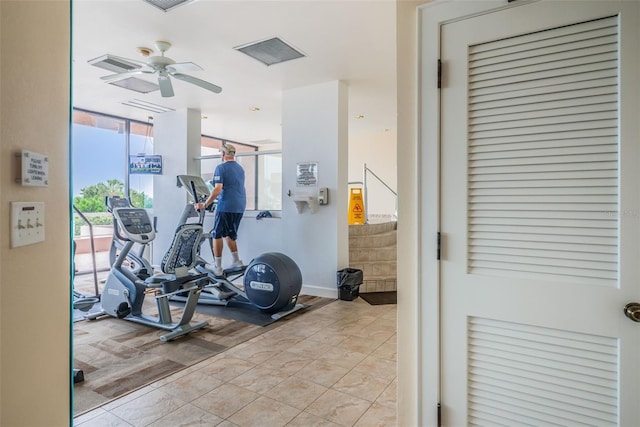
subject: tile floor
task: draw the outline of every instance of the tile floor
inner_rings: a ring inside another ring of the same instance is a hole
[[[336,301],[186,369],[79,416],[74,421],[74,426],[90,427],[111,426],[222,426],[257,426],[264,427],[287,426],[396,426],[396,305],[372,306],[359,298],[354,301]]]

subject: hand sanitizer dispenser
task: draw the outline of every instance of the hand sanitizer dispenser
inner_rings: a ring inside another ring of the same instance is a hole
[[[318,207],[318,198],[314,195],[310,194],[306,192],[296,192],[293,197],[293,200],[296,205],[297,210],[299,214],[303,214],[305,207],[309,206],[308,207],[310,212],[315,213]]]

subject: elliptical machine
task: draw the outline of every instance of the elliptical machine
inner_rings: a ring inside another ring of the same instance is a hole
[[[200,257],[195,269],[207,275],[211,284],[204,288],[197,302],[204,304],[231,306],[235,303],[248,304],[268,314],[276,320],[295,312],[306,307],[297,301],[302,285],[302,275],[298,266],[291,258],[284,254],[276,252],[269,252],[260,255],[253,259],[248,266],[224,269],[222,277],[215,276],[213,272],[205,268],[206,261]],[[185,188],[193,202],[186,205],[180,220],[181,224],[188,223],[189,218],[197,217],[197,224],[203,225],[206,210],[196,211],[193,207],[195,203],[203,202],[209,197],[209,189],[200,176],[184,175],[177,175],[178,186]],[[212,232],[203,235],[199,243],[198,248],[205,240],[212,244]],[[172,296],[172,300],[184,300],[184,295],[177,294]],[[242,285],[238,283],[242,278]]]
[[[196,265],[198,246],[204,232],[200,224],[185,224],[177,228],[170,248],[164,257],[161,266],[163,273],[151,276],[143,281],[127,268],[123,264],[134,244],[146,244],[154,240],[155,232],[146,210],[141,208],[130,208],[122,207],[113,209],[113,214],[127,241],[118,255],[110,271],[102,293],[102,310],[86,317],[90,320],[106,315],[171,331],[159,338],[164,342],[172,340],[206,326],[207,321],[190,324],[202,288],[210,283],[207,274],[194,274],[189,271]],[[185,304],[182,310],[182,315],[178,321],[173,322],[168,299],[179,293],[184,295]],[[148,292],[153,294],[156,300],[158,316],[147,315],[142,312],[145,297]]]

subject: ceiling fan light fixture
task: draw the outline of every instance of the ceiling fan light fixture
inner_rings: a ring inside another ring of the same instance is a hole
[[[239,51],[255,59],[268,66],[280,63],[299,58],[305,57],[306,55],[281,39],[277,37],[273,37],[268,39],[235,47],[234,49]]]
[[[177,7],[193,2],[195,0],[143,0],[147,3],[165,12],[167,12]]]

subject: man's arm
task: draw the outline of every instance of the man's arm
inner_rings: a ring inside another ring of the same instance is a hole
[[[196,203],[194,207],[197,211],[198,210],[205,208],[213,203],[213,202],[218,196],[222,190],[223,186],[223,184],[221,183],[217,183],[207,199],[204,203]]]

